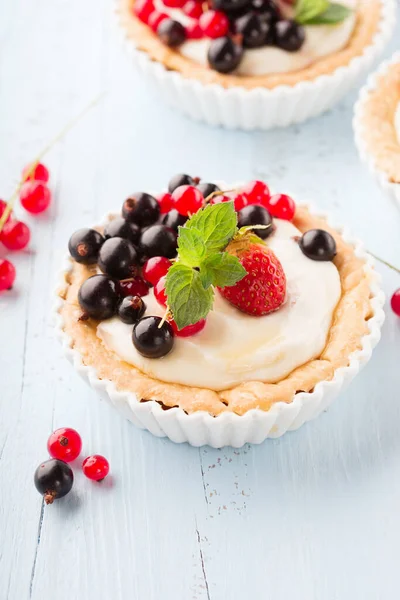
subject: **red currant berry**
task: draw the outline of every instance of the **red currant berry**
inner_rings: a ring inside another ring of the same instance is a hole
[[[51,457],[68,462],[75,460],[80,454],[82,447],[82,441],[78,432],[71,428],[59,428],[52,433],[48,439],[47,446],[48,451]]]
[[[181,8],[185,2],[185,0],[163,0],[163,4],[168,7],[171,8]]]
[[[166,277],[164,276],[157,282],[154,288],[154,295],[156,299],[159,303],[160,304],[164,306],[167,306],[167,297],[165,287],[166,281]]]
[[[0,259],[0,291],[8,290],[12,288],[16,277],[16,272],[15,268],[11,262],[5,259]]]
[[[7,249],[12,250],[21,250],[25,248],[28,244],[30,239],[30,230],[28,226],[24,223],[20,221],[8,221],[5,225],[0,235],[0,239],[3,244]]]
[[[270,197],[270,191],[268,187],[264,182],[260,181],[251,181],[243,188],[242,193],[246,196],[248,204],[259,204],[267,208]]]
[[[226,202],[232,201],[232,198],[230,198],[226,195],[224,195],[220,194],[213,197],[209,202],[210,205],[218,204]]]
[[[168,271],[172,264],[170,260],[165,257],[153,257],[146,261],[143,267],[143,275],[146,281],[152,285],[156,285],[160,279],[166,275]]]
[[[134,6],[134,13],[142,22],[147,23],[150,16],[154,11],[156,9],[152,0],[136,0]]]
[[[294,200],[289,196],[285,194],[276,194],[271,197],[268,202],[265,206],[273,217],[289,221],[292,220],[295,214],[295,210],[296,208]]]
[[[109,471],[109,463],[106,458],[100,455],[93,455],[86,458],[83,462],[82,467],[84,475],[88,478],[95,481],[101,481],[108,475]]]
[[[213,39],[218,38],[224,36],[228,33],[229,29],[229,21],[226,15],[219,11],[212,10],[208,10],[202,14],[199,20],[200,27],[205,35]]]
[[[396,290],[392,296],[391,301],[391,307],[393,311],[396,315],[400,317],[400,288]]]
[[[0,199],[0,220],[2,216],[5,210],[6,210],[7,204],[6,202]],[[10,213],[6,221],[6,223],[8,223],[12,217],[12,213]]]
[[[145,281],[141,277],[137,276],[129,280],[123,281],[118,282],[119,286],[120,292],[123,296],[138,296],[142,297],[148,295],[149,289]]]
[[[173,192],[172,197],[174,201],[174,207],[181,215],[185,216],[189,216],[197,212],[202,206],[204,201],[204,197],[198,189],[192,186],[188,185],[184,185],[179,187]]]
[[[202,319],[196,323],[185,327],[179,330],[173,318],[172,320],[168,320],[176,336],[181,337],[189,337],[194,335],[198,333],[203,330],[206,324],[206,320]]]
[[[193,19],[198,19],[203,13],[202,3],[195,0],[188,0],[183,6],[183,12],[190,17],[195,18]]]
[[[46,184],[49,180],[49,172],[45,165],[41,164],[42,163],[37,163],[32,173],[28,176],[29,171],[33,168],[33,163],[28,165],[23,169],[22,176],[23,180],[40,181]]]
[[[168,193],[164,193],[157,196],[157,199],[160,206],[160,210],[161,214],[163,214],[167,213],[171,210],[173,206],[173,202],[172,195]]]
[[[48,187],[40,181],[27,181],[22,187],[20,191],[20,200],[23,207],[29,212],[33,214],[37,214],[41,213],[47,209],[51,200],[51,193]]]
[[[247,197],[242,193],[230,192],[223,196],[223,202],[232,201],[233,199],[235,211],[238,212],[243,208],[248,205]],[[215,197],[218,198],[219,196]]]
[[[194,21],[193,22],[187,25],[186,28],[186,34],[188,39],[200,39],[203,37],[203,33],[198,23],[199,22]]]
[[[158,12],[159,11],[153,11],[148,18],[148,24],[151,29],[156,33],[159,25],[163,21],[168,18],[169,18],[167,14]]]

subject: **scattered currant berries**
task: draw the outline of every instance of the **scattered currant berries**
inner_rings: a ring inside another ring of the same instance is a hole
[[[25,181],[40,181],[46,184],[49,180],[49,172],[45,165],[41,163],[35,163],[31,163],[24,168],[22,172],[22,179]]]
[[[14,265],[9,261],[5,259],[0,259],[0,292],[6,290],[10,290],[13,286],[15,281],[16,275],[16,271]]]
[[[185,327],[179,330],[173,318],[168,320],[174,332],[177,337],[190,337],[202,331],[206,324],[206,319],[201,319],[196,323]]]
[[[172,350],[174,342],[174,334],[171,325],[166,321],[162,323],[161,317],[151,316],[147,316],[137,322],[133,329],[132,338],[133,344],[139,353],[148,358],[160,358],[166,355]]]
[[[204,198],[200,191],[196,187],[189,185],[183,185],[174,190],[172,197],[174,201],[174,207],[182,216],[189,216],[196,213],[203,205],[204,202]]]
[[[393,311],[396,315],[400,317],[400,288],[396,290],[392,296],[391,301],[391,307]]]
[[[166,282],[166,278],[164,275],[157,283],[154,288],[154,295],[159,304],[163,306],[167,306],[167,302],[168,302],[165,288]]]
[[[299,245],[304,255],[313,260],[318,261],[331,261],[335,256],[337,251],[336,247],[336,243],[332,235],[327,231],[319,229],[313,229],[304,233],[300,239]]]
[[[242,192],[245,196],[248,204],[258,204],[267,208],[270,198],[270,191],[268,185],[261,181],[251,181],[243,188]]]
[[[89,479],[100,482],[108,475],[110,467],[109,468],[109,463],[105,457],[100,455],[93,455],[88,457],[83,461],[82,468],[84,475]]]
[[[147,282],[152,285],[156,285],[161,278],[166,275],[168,271],[172,264],[170,260],[164,257],[157,256],[151,258],[147,260],[143,267],[143,276]]]
[[[20,202],[27,212],[34,214],[39,214],[45,211],[49,207],[51,200],[51,193],[47,185],[40,181],[28,181],[21,186],[20,195]]]
[[[161,214],[165,214],[169,212],[172,208],[173,206],[173,202],[172,195],[169,193],[164,193],[157,196],[157,197],[160,207],[160,212]]]
[[[97,262],[100,249],[106,239],[96,230],[87,228],[83,228],[73,233],[69,240],[68,247],[71,256],[76,262],[89,265]]]
[[[78,432],[71,428],[59,428],[52,433],[48,439],[47,446],[48,451],[51,457],[57,459],[67,462],[73,462],[79,455],[82,448],[82,441]]]
[[[201,15],[199,20],[199,24],[201,29],[206,36],[213,39],[218,38],[224,36],[228,33],[229,27],[229,21],[227,16],[223,12],[212,10],[208,10]]]
[[[136,276],[127,280],[118,282],[118,287],[120,292],[122,296],[146,296],[149,292],[148,286],[144,280],[139,276]]]
[[[266,205],[270,213],[273,217],[285,220],[291,221],[294,217],[296,208],[294,200],[289,196],[285,194],[276,194],[271,197],[268,201]]]
[[[43,497],[46,504],[52,504],[55,499],[61,498],[68,494],[72,488],[74,479],[73,472],[69,465],[64,461],[53,458],[44,462],[37,467],[34,476],[34,483],[37,490]]]
[[[122,321],[127,324],[132,324],[136,323],[139,319],[143,317],[146,309],[146,305],[140,296],[126,296],[121,302],[118,308],[118,315],[121,320]]]
[[[116,314],[119,298],[119,294],[117,290],[117,286],[115,281],[106,275],[93,275],[84,281],[78,292],[78,301],[83,311],[83,317],[86,318],[90,317],[97,320],[101,320],[110,318]]]
[[[30,230],[28,226],[24,223],[20,221],[8,221],[4,226],[2,232],[1,230],[0,239],[1,241],[6,248],[10,250],[21,250],[25,248],[28,244],[30,240]]]
[[[171,259],[176,256],[177,240],[177,235],[174,230],[164,225],[153,225],[143,231],[140,242],[139,249],[143,256],[149,257],[162,256]]]

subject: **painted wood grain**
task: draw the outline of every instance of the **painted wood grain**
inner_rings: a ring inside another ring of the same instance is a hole
[[[400,324],[389,311],[381,343],[367,368],[326,414],[297,432],[256,447],[217,450],[176,445],[135,429],[95,396],[64,359],[50,323],[51,292],[70,232],[94,221],[136,189],[160,189],[174,172],[185,171],[211,179],[266,178],[274,189],[309,198],[348,224],[373,252],[396,263],[400,257],[399,211],[382,195],[358,161],[351,134],[353,93],[331,113],[304,125],[266,133],[227,132],[193,123],[168,109],[146,89],[121,48],[111,18],[112,0],[0,0],[0,193],[7,198],[23,165],[88,101],[104,90],[106,98],[48,156],[55,198],[49,216],[29,220],[34,235],[30,250],[15,257],[19,280],[13,292],[0,297],[0,600],[18,600],[47,598],[162,600],[354,600],[398,599],[397,563],[400,547],[400,459],[399,350]],[[104,453],[110,460],[113,475],[100,486],[85,480],[76,464],[76,485],[68,498],[44,509],[32,481],[34,467],[46,457],[45,441],[52,428],[64,425],[76,427],[84,438],[84,453]],[[387,294],[400,285],[400,277],[385,267],[379,267]]]

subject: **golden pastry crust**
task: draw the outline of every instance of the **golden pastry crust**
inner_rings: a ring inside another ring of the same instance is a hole
[[[267,411],[276,402],[292,403],[296,393],[312,391],[318,382],[332,379],[335,370],[348,365],[350,355],[361,348],[363,336],[368,332],[367,320],[372,316],[370,297],[370,277],[363,261],[355,256],[354,248],[345,242],[336,231],[329,227],[324,219],[311,215],[307,208],[298,206],[293,223],[302,232],[315,228],[327,229],[336,239],[338,252],[335,261],[341,280],[342,295],[335,311],[326,346],[319,359],[313,360],[295,369],[289,376],[274,384],[258,382],[248,382],[220,392],[159,381],[150,377],[129,364],[120,360],[116,354],[106,349],[96,334],[97,321],[78,321],[81,313],[77,300],[78,290],[83,281],[95,272],[96,268],[73,263],[71,271],[65,276],[65,284],[59,295],[64,301],[60,309],[64,330],[71,340],[71,347],[79,353],[84,364],[94,367],[100,379],[112,380],[118,390],[133,392],[140,401],[154,400],[166,407],[179,407],[188,413],[204,410],[215,416],[227,410],[242,415],[251,409],[259,408]]]
[[[162,63],[169,70],[178,71],[186,78],[195,79],[205,84],[218,84],[225,88],[234,87],[242,87],[250,90],[259,87],[271,89],[281,85],[293,86],[302,81],[311,81],[322,75],[329,75],[340,67],[347,65],[353,58],[362,54],[367,46],[371,44],[374,36],[378,29],[382,8],[381,0],[360,0],[357,10],[357,21],[355,29],[348,45],[342,50],[321,59],[308,67],[295,72],[254,76],[242,76],[221,74],[207,67],[199,65],[167,46],[153,33],[151,29],[134,16],[132,10],[135,0],[119,0],[120,4],[118,9],[120,21],[126,32],[127,37],[133,40],[137,48],[147,52],[152,60]]]
[[[400,146],[395,127],[395,115],[397,107],[400,102],[400,62],[392,65],[378,77],[374,89],[370,91],[363,105],[361,120],[362,136],[367,152],[373,157],[376,168],[386,174],[390,182],[400,184]]]

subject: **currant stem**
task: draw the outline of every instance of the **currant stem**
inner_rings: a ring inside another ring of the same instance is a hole
[[[161,329],[163,325],[166,321],[170,313],[170,309],[168,305],[166,309],[166,310],[158,326],[159,329]]]
[[[228,193],[234,192],[238,191],[235,189],[231,189],[229,190],[224,190],[226,191],[220,190],[214,191],[205,198],[205,203],[207,204],[215,197],[220,195],[224,195]]]
[[[41,160],[54,145],[59,141],[104,97],[105,92],[103,92],[93,100],[75,117],[70,121],[66,125],[39,153],[34,161],[31,165],[26,174],[19,182],[7,205],[1,218],[0,219],[0,234],[2,229],[13,209],[16,200],[23,185],[31,176],[34,172],[38,164]]]

